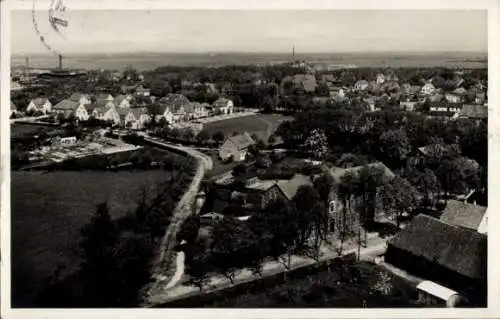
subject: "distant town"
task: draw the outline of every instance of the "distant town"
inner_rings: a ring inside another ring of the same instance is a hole
[[[13,248],[13,305],[32,307],[379,307],[482,307],[486,305],[488,73],[487,69],[398,67],[372,68],[320,65],[294,59],[289,62],[270,65],[234,65],[214,67],[167,66],[141,72],[130,66],[123,71],[66,69],[60,57],[58,68],[41,70],[29,65],[11,70],[11,143]]]

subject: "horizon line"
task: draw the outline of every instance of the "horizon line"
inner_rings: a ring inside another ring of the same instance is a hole
[[[123,55],[146,54],[167,54],[176,55],[180,54],[193,55],[208,54],[206,55],[216,54],[291,54],[292,50],[288,51],[228,51],[168,51],[139,51],[115,52],[73,52],[63,53],[62,56],[83,55],[106,55],[115,54]],[[376,50],[372,51],[305,51],[299,52],[295,51],[295,55],[314,54],[428,54],[437,53],[441,54],[450,53],[465,53],[488,54],[488,51],[472,50],[411,50],[405,51]],[[11,56],[25,56],[29,55],[36,56],[58,56],[54,53],[48,52],[34,52],[30,53],[26,52],[17,52],[15,53],[11,52]]]

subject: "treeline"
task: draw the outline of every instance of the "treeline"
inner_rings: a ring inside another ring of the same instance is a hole
[[[38,297],[36,304],[40,307],[76,307],[81,308],[104,307],[136,307],[140,301],[140,289],[150,281],[150,270],[151,260],[170,222],[174,208],[181,197],[195,172],[186,170],[178,170],[166,181],[158,185],[156,194],[152,196],[143,189],[136,209],[118,220],[112,220],[106,203],[98,205],[96,212],[88,224],[82,228],[80,248],[83,259],[77,272],[68,278],[61,278],[58,269],[48,279],[45,287]]]
[[[286,149],[302,149],[317,157],[334,163],[347,153],[356,156],[373,156],[403,176],[425,193],[435,193],[440,191],[453,194],[461,194],[473,188],[487,189],[487,122],[468,119],[447,120],[440,118],[431,118],[410,112],[396,111],[383,111],[367,113],[358,113],[348,109],[324,109],[307,112],[297,113],[294,121],[282,123],[275,134],[283,137]],[[427,146],[423,154],[419,148]]]

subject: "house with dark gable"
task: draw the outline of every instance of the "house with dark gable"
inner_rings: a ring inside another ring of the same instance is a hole
[[[448,224],[432,217],[424,215],[419,215],[413,218],[412,222],[393,238],[389,241],[385,257],[385,262],[426,280],[430,280],[452,289],[467,297],[473,304],[482,305],[486,304],[487,278],[487,236],[474,230],[463,227]]]
[[[222,146],[221,145],[218,152],[219,158],[223,160],[227,160],[231,158],[235,161],[241,161],[245,160],[248,148],[252,145],[255,145],[256,143],[247,131],[245,133],[232,136],[226,139]]]

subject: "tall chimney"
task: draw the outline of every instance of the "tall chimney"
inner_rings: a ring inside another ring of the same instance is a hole
[[[60,54],[58,55],[59,61],[59,69],[62,69],[62,55]]]

